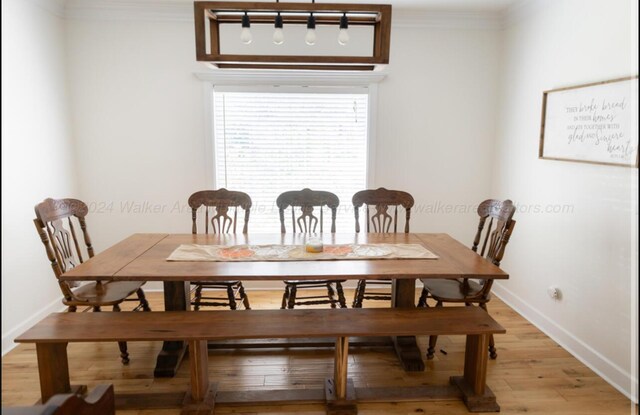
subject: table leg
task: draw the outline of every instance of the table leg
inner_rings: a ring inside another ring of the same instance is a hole
[[[409,372],[424,371],[425,367],[420,350],[417,344],[416,336],[399,336],[393,338],[394,346],[397,354],[405,370]],[[403,308],[415,308],[415,279],[394,279],[392,286],[392,307]]]
[[[162,349],[158,356],[154,374],[155,377],[174,377],[179,368],[185,353],[187,345],[185,341],[164,341]],[[190,282],[164,282],[164,293],[165,311],[190,311]]]

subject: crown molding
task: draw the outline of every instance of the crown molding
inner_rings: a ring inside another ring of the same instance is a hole
[[[70,19],[94,20],[157,21],[168,21],[193,22],[193,7],[191,2],[171,0],[67,0],[64,9],[64,15]],[[396,27],[421,28],[457,28],[480,29],[502,29],[503,16],[499,13],[481,12],[452,12],[404,9],[395,6],[391,23]],[[46,0],[33,0],[37,1],[48,1]]]
[[[150,1],[134,0],[66,0],[65,15],[69,19],[112,21],[166,21],[193,22],[194,17],[193,12],[193,3],[182,1],[166,1],[154,0]]]
[[[204,72],[197,72],[193,74],[202,81],[212,82],[217,85],[261,85],[268,84],[294,86],[366,86],[383,82],[387,73],[383,70],[376,70],[368,72],[356,71],[344,71],[282,70],[266,70],[226,69],[222,70],[218,69]]]
[[[393,12],[392,21],[395,27],[418,28],[445,28],[468,29],[485,29],[494,30],[503,28],[503,17],[501,13],[493,12],[450,12],[444,11],[412,10],[399,8]]]

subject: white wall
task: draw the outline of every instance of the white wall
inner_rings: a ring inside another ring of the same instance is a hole
[[[73,85],[71,89],[80,176],[80,194],[86,201],[112,209],[92,212],[91,222],[96,247],[100,250],[135,232],[190,232],[190,215],[187,209],[174,209],[175,204],[184,206],[191,192],[207,187],[206,144],[203,84],[192,74],[208,69],[195,61],[193,23],[177,21],[136,22],[128,21],[70,20],[68,24],[69,68]],[[410,191],[418,203],[411,227],[416,231],[447,231],[467,242],[471,240],[475,226],[475,213],[436,212],[447,204],[475,204],[490,195],[490,179],[498,83],[499,30],[483,28],[413,28],[393,27],[389,76],[379,86],[379,103],[375,184]],[[130,213],[121,209],[129,201],[141,207],[145,202],[159,209],[158,213]]]
[[[190,232],[191,215],[186,202],[192,191],[206,187],[203,87],[193,73],[204,68],[195,61],[193,22],[153,22],[69,20],[67,24],[69,53],[67,65],[74,85],[70,89],[79,176],[80,196],[92,207],[88,220],[94,244],[98,252],[134,232]]]
[[[379,86],[378,130],[376,146],[377,157],[374,164],[376,185],[409,191],[417,201],[412,216],[411,231],[432,232],[445,232],[471,244],[477,224],[475,209],[482,200],[491,197],[491,179],[494,141],[496,128],[495,115],[499,77],[500,31],[489,28],[476,28],[452,27],[448,28],[393,28],[389,75]]]
[[[637,365],[637,333],[632,335],[637,319],[637,247],[638,184],[637,169],[545,160],[537,159],[542,95],[544,90],[638,74],[638,3],[625,0],[605,1],[593,0],[529,1],[512,12],[505,36],[502,71],[502,88],[493,194],[516,201],[523,209],[514,215],[518,222],[503,265],[513,278],[496,286],[496,292],[520,312],[627,394],[637,393],[637,374],[630,373]],[[535,204],[545,208],[556,204],[567,205],[573,210],[566,213],[531,213],[524,210]],[[547,286],[557,285],[564,295],[561,301],[553,301],[547,294]]]
[[[75,183],[74,155],[68,118],[64,22],[32,1],[16,0],[2,0],[2,225],[2,353],[13,347],[12,339],[48,313],[61,308],[61,294],[32,221],[35,216],[33,206],[47,197],[66,197],[77,194]]]

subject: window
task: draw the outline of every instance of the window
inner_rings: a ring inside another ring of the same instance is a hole
[[[275,202],[278,195],[284,191],[305,189],[332,191],[340,198],[336,226],[337,232],[354,232],[354,222],[351,198],[355,192],[366,188],[368,119],[368,94],[366,89],[332,92],[308,92],[309,88],[284,89],[280,92],[256,92],[232,91],[215,88],[214,93],[215,187],[243,191],[251,196],[253,203],[249,225],[250,232],[280,232],[279,217]],[[287,229],[291,229],[291,224],[286,222]],[[326,225],[325,232],[331,229]]]

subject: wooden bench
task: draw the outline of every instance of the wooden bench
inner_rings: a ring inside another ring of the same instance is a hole
[[[357,402],[384,401],[462,399],[471,412],[499,411],[495,397],[486,385],[487,351],[489,335],[506,331],[484,311],[476,307],[449,307],[424,309],[348,309],[276,310],[122,313],[56,313],[50,315],[16,339],[18,343],[36,343],[42,402],[57,394],[83,390],[70,385],[66,345],[71,342],[151,341],[187,341],[189,345],[191,380],[190,391],[179,393],[116,394],[116,408],[155,408],[182,407],[182,414],[212,414],[215,403],[281,404],[286,403],[326,403],[327,414],[357,414]],[[216,392],[216,384],[209,381],[207,340],[233,339],[310,338],[336,337],[334,376],[326,381],[323,389]],[[451,377],[451,385],[401,388],[356,388],[347,375],[348,341],[351,336],[406,336],[411,335],[467,335],[463,375]]]

